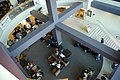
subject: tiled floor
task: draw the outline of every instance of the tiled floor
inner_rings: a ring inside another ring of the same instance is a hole
[[[98,29],[99,28],[101,28],[106,34],[107,35],[111,38],[109,39],[113,39],[111,40],[117,44],[120,44],[117,40],[116,37],[117,35],[119,38],[120,34],[119,28],[120,22],[120,16],[115,15],[104,11],[93,8],[91,8],[93,12],[95,15],[91,17],[86,17],[85,20],[81,20],[78,18],[73,17],[69,18],[62,23],[64,23],[69,26],[73,28],[78,31],[82,32],[82,33],[91,37],[91,36],[91,34],[93,35],[92,33],[90,34],[89,34],[84,30],[84,26],[88,24],[91,26],[91,31],[95,29],[93,28],[97,28],[96,27],[95,25],[99,25]],[[103,73],[104,75],[104,73],[109,75],[111,73],[112,69],[111,67],[112,61],[108,60],[110,59],[104,58],[104,60],[102,70],[98,76],[99,78]],[[97,39],[97,36],[93,36],[92,38],[93,38],[99,41],[99,39]],[[120,49],[120,46],[117,46],[119,47],[115,50]],[[91,24],[94,23],[96,24]]]

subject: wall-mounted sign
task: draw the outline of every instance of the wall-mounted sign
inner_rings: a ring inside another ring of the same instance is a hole
[[[87,16],[91,16],[90,17],[92,16],[92,11],[91,10],[87,10]]]

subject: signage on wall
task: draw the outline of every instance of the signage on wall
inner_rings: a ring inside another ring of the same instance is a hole
[[[90,17],[92,16],[92,11],[91,10],[87,10],[87,16],[91,16]]]

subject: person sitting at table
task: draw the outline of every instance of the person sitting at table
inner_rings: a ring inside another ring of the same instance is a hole
[[[62,58],[66,57],[65,56],[64,54],[59,52],[60,51],[56,51],[56,53],[55,53],[59,59]]]
[[[81,77],[83,80],[87,80],[89,76],[89,72],[90,72],[88,68],[87,68],[81,73]]]
[[[32,63],[27,63],[29,64],[25,67],[29,70],[34,66]]]
[[[55,54],[58,55],[59,53],[58,48],[55,48],[56,52]]]
[[[14,43],[14,41],[10,39],[7,41],[8,48],[9,47],[11,47]]]
[[[108,80],[108,78],[106,74],[102,74],[101,79],[102,80]]]
[[[41,77],[45,76],[44,75],[42,71],[39,71]]]
[[[27,31],[23,28],[21,30],[22,38],[26,36],[27,35]]]
[[[59,47],[56,47],[55,49],[56,53],[62,53],[63,51],[63,49]]]
[[[87,80],[88,74],[86,72],[82,72],[81,75],[82,80]]]
[[[61,54],[63,52],[63,48],[62,45],[60,45],[58,46],[58,50]]]
[[[58,63],[55,61],[50,65],[54,66]]]
[[[40,77],[40,73],[38,71],[36,74],[35,72],[32,76],[32,79],[38,79]]]
[[[15,39],[19,39],[18,40],[22,38],[22,35],[20,31],[19,34],[18,32],[15,36]]]
[[[65,55],[61,53],[59,54],[62,59],[63,57],[64,59]]]
[[[57,63],[55,60],[54,62],[50,64],[51,68],[51,69],[55,68],[55,67]]]
[[[58,63],[56,65],[59,70],[61,67],[60,61],[58,61]]]

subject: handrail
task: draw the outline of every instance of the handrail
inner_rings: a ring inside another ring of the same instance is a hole
[[[94,19],[94,22],[89,19],[86,19],[86,20],[95,24],[99,26],[100,26],[100,27],[107,35],[108,36],[112,39],[119,49],[120,49],[120,42],[116,39],[115,35],[114,37],[113,35],[104,25],[100,20]]]
[[[108,32],[114,37],[111,33],[104,25],[100,20],[97,20],[97,22],[98,22],[102,25],[103,29],[107,30],[107,32]]]
[[[104,26],[104,24],[99,20],[96,21],[101,25],[102,30],[113,40],[114,40],[115,44],[119,47],[120,50],[120,43],[117,39],[116,41],[116,37]]]

